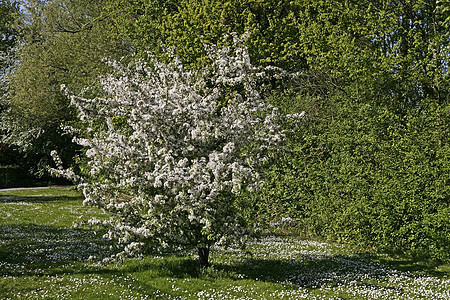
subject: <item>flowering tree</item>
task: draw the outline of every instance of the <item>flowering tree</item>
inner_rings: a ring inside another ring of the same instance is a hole
[[[243,242],[250,232],[235,205],[234,198],[243,188],[256,189],[262,184],[256,166],[267,159],[268,152],[277,148],[283,139],[283,132],[279,124],[282,117],[277,110],[264,102],[256,87],[266,77],[265,72],[251,66],[246,48],[242,46],[242,38],[234,37],[233,51],[228,47],[212,47],[207,50],[213,65],[206,70],[187,70],[175,56],[171,63],[163,63],[151,58],[149,64],[138,60],[131,69],[114,62],[117,73],[103,77],[101,84],[107,97],[90,99],[69,95],[73,104],[78,107],[80,119],[86,124],[88,136],[74,138],[76,142],[87,148],[86,154],[90,172],[87,178],[78,177],[70,169],[63,170],[55,152],[53,156],[59,167],[53,172],[78,180],[85,197],[85,203],[99,207],[109,212],[111,216],[109,220],[91,220],[90,223],[106,226],[109,230],[109,237],[117,239],[122,248],[120,255],[136,255],[151,251],[177,248],[196,247],[201,265],[207,265],[209,252],[212,245],[227,245],[231,243]]]

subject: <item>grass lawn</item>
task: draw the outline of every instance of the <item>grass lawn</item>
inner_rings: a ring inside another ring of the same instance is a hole
[[[81,194],[71,189],[54,188],[44,190],[0,191],[0,299],[252,299],[450,299],[450,266],[441,265],[381,255],[362,254],[341,246],[302,240],[292,237],[266,237],[250,244],[246,253],[234,248],[224,251],[214,251],[211,255],[212,266],[207,269],[199,269],[194,253],[182,257],[171,255],[147,257],[141,260],[130,259],[121,264],[102,265],[90,260],[90,256],[99,257],[108,254],[109,244],[101,239],[101,234],[85,228],[73,228],[72,224],[81,216],[101,216],[102,212],[96,209],[83,206]]]

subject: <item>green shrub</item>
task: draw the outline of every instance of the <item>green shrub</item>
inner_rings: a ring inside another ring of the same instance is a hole
[[[23,181],[28,179],[29,181],[29,176],[27,173],[24,177],[23,171],[19,166],[15,165],[10,165],[6,166],[0,166],[0,188],[4,188],[15,187],[21,186],[21,185]]]
[[[313,117],[299,129],[290,147],[296,151],[279,156],[277,163],[266,171],[268,179],[261,195],[246,195],[242,201],[255,222],[266,224],[288,217],[295,219],[295,229],[302,234],[346,243],[367,249],[377,249],[381,251],[404,253],[413,256],[449,261],[450,257],[450,181],[448,176],[450,165],[449,126],[450,118],[445,109],[423,109],[412,111],[407,117],[398,117],[387,109],[365,105],[342,107],[334,117],[334,121],[318,123]]]
[[[63,179],[57,178],[53,178],[45,174],[40,176],[32,174],[29,170],[22,166],[18,165],[0,165],[0,189],[5,188],[30,187],[40,186],[59,185],[67,185],[71,183]]]

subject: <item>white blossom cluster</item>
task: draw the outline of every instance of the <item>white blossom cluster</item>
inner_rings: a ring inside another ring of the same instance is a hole
[[[193,70],[185,68],[180,60],[173,56],[171,63],[163,63],[152,57],[146,62],[139,60],[134,63],[133,67],[127,68],[116,62],[110,62],[118,72],[102,78],[101,84],[106,96],[88,99],[68,94],[73,104],[77,106],[80,118],[87,126],[87,133],[77,135],[74,140],[87,149],[86,153],[90,174],[85,178],[78,177],[72,170],[54,169],[53,172],[77,180],[86,198],[85,203],[103,208],[112,215],[108,221],[90,220],[91,224],[103,225],[109,229],[109,237],[117,239],[124,250],[121,255],[136,255],[144,251],[193,246],[198,248],[244,241],[249,232],[235,207],[234,196],[244,189],[255,190],[263,183],[255,167],[268,158],[268,153],[278,148],[284,137],[281,121],[287,117],[281,116],[276,108],[266,104],[259,91],[259,86],[266,75],[263,71],[251,65],[247,50],[243,45],[243,38],[232,35],[234,43],[231,47],[211,47],[207,50],[213,66],[203,70]],[[56,163],[61,165],[56,153],[52,153]]]

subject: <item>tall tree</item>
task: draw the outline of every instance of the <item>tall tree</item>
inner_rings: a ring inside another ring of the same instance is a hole
[[[14,49],[18,37],[18,33],[14,26],[18,16],[19,10],[18,2],[6,0],[4,1],[0,1],[0,114],[7,108],[9,101],[10,94],[8,74],[12,71],[15,61],[15,53]],[[1,125],[0,126],[0,164],[13,163],[13,157],[6,144],[1,141],[5,133]],[[0,123],[2,122],[0,117]]]
[[[1,0],[0,3],[0,52],[6,52],[10,48],[14,46],[17,38],[17,32],[14,26],[13,26],[19,11],[18,2],[13,0],[14,1],[8,0]]]
[[[226,32],[236,32],[240,34],[249,31],[251,35],[247,42],[252,60],[255,64],[272,65],[293,68],[304,67],[304,59],[301,55],[301,43],[296,39],[297,29],[296,24],[300,22],[298,14],[304,7],[293,1],[278,1],[274,0],[266,1],[244,0],[222,1],[216,0],[202,1],[194,0],[172,1],[135,1],[123,0],[110,7],[110,13],[115,16],[116,24],[116,33],[129,38],[138,52],[150,51],[160,53],[161,45],[175,48],[181,59],[194,66],[205,64],[206,54],[203,44],[220,42]]]
[[[11,98],[9,102],[9,108],[3,119],[4,129],[7,133],[7,142],[18,146],[30,153],[39,153],[41,158],[48,157],[48,153],[53,149],[59,149],[64,155],[64,148],[68,156],[72,156],[70,137],[63,137],[60,129],[61,123],[68,122],[74,120],[75,114],[69,104],[68,100],[60,89],[61,84],[65,84],[78,93],[86,86],[90,86],[92,90],[85,90],[86,93],[92,92],[99,75],[104,73],[108,68],[101,60],[106,57],[117,58],[128,54],[126,45],[120,41],[109,38],[107,30],[108,19],[102,16],[103,7],[108,3],[104,1],[84,0],[64,0],[34,1],[23,1],[21,17],[18,28],[20,32],[19,63],[10,77]]]
[[[5,99],[7,91],[6,90],[8,85],[6,76],[10,71],[11,66],[13,65],[12,50],[16,43],[18,37],[17,35],[18,33],[14,25],[14,24],[17,19],[19,11],[18,3],[14,1],[5,0],[0,2],[0,86],[0,99],[2,99],[0,103],[0,113],[4,108],[6,99]]]

